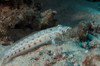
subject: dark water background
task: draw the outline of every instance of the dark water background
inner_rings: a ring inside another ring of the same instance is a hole
[[[90,1],[86,0],[37,0],[37,2],[41,2],[43,4],[41,4],[43,8],[41,9],[43,10],[52,9],[57,11],[57,13],[56,17],[58,21],[57,20],[57,24],[69,25],[70,26],[76,26],[79,22],[83,21],[82,22],[98,21],[100,19],[96,19],[96,20],[94,19],[99,17],[95,16],[91,16],[95,14],[93,13],[96,13],[96,11],[100,11],[100,2],[97,0],[88,0]]]

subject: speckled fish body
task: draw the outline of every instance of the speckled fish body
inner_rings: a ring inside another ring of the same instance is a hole
[[[38,34],[34,34],[32,37],[31,35],[21,41],[17,42],[17,44],[6,52],[3,59],[1,60],[3,60],[2,65],[3,66],[4,66],[4,64],[14,57],[16,57],[16,56],[21,54],[25,52],[29,52],[28,51],[35,48],[40,45],[52,40],[58,37],[60,37],[58,36],[64,33],[62,32],[66,32],[69,28],[70,30],[70,27],[64,27],[60,25],[61,26],[53,27],[51,31],[50,27],[48,31],[48,29],[41,31],[40,30],[40,34],[38,31]],[[33,37],[34,39],[35,40],[32,39]],[[33,36],[36,35],[38,36]]]
[[[28,41],[33,40],[47,33],[53,32],[57,30],[58,26],[57,26],[43,30],[39,31],[40,32],[33,33],[25,37],[20,40],[19,40],[16,42],[14,43],[18,45],[23,43],[24,42],[28,42],[26,41],[30,40]]]

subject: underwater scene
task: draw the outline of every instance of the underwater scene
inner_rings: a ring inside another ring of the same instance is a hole
[[[100,0],[0,0],[0,66],[100,66]]]

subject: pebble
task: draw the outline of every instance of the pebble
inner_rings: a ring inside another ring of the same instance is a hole
[[[86,50],[85,53],[88,53],[88,50]]]

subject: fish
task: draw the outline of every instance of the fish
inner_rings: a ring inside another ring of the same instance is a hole
[[[67,31],[71,29],[71,28],[72,27],[59,25],[57,26],[43,30],[38,32],[34,34],[32,34],[28,36],[27,36],[20,40],[14,43],[15,46],[11,47],[8,51],[6,51],[3,58],[2,57],[2,61],[1,66],[5,66],[5,63],[9,62],[11,59],[26,52],[28,52],[28,51],[33,49],[46,43],[50,41],[53,43],[51,44],[55,44],[55,39],[58,38],[59,38],[59,36],[63,34]]]

